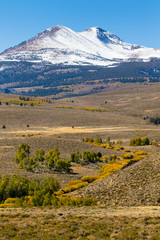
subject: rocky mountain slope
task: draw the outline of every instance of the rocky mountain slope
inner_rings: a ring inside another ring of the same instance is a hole
[[[71,193],[72,196],[83,196],[88,197],[90,196],[96,198],[99,203],[104,204],[108,206],[125,206],[156,205],[158,204],[157,200],[160,199],[160,161],[159,156],[155,157],[150,157],[138,162],[133,165],[119,171],[101,180],[91,184],[84,188],[80,190]]]
[[[82,32],[76,32],[64,26],[55,26],[40,33],[36,36],[12,48],[5,50],[0,56],[0,61],[17,61],[40,62],[47,62],[52,64],[75,65],[88,65],[111,66],[116,65],[121,62],[128,61],[148,61],[152,58],[160,58],[160,49],[147,48],[142,46],[126,43],[119,38],[115,35],[109,32],[98,27],[90,28]]]

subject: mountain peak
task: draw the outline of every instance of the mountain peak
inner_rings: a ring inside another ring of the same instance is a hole
[[[98,33],[96,34],[106,32],[107,33],[111,33],[97,26],[96,27],[92,27],[85,30],[87,32]]]
[[[55,32],[61,30],[66,30],[70,29],[62,25],[57,25],[52,27],[51,27],[45,30],[44,32]]]
[[[71,30],[70,29],[64,26],[60,25],[56,25],[56,26],[51,27],[43,31],[33,38],[36,38],[39,37],[37,38],[48,35],[50,36],[55,34],[60,31],[64,31],[62,32],[67,31]]]
[[[58,30],[64,27],[65,26],[60,25],[57,25],[53,26],[45,30],[46,31]]]
[[[108,43],[117,44],[121,44],[123,41],[118,37],[114,34],[101,28],[97,26],[96,27],[92,27],[85,30],[84,33],[86,32],[87,33],[93,35],[105,44],[110,44]]]
[[[114,36],[114,34],[98,26],[94,26],[96,27],[92,27],[85,30],[86,31],[91,32],[102,33],[113,34]]]

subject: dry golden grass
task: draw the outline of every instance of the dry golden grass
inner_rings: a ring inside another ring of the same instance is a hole
[[[122,239],[152,239],[159,240],[159,230],[160,226],[159,219],[160,219],[159,208],[127,208],[115,209],[99,208],[95,207],[89,208],[81,207],[83,208],[66,208],[55,210],[57,209],[34,209],[16,209],[0,210],[0,239],[54,239],[58,240],[62,239],[66,240],[73,239],[81,239],[85,240],[92,239]]]

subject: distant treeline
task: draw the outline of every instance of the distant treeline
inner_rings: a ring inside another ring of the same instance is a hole
[[[43,86],[43,89],[34,89],[24,94],[31,96],[38,96],[53,95],[57,94],[61,92],[67,92],[72,90],[68,89],[59,88],[59,86],[63,86],[79,84],[87,84],[89,81],[93,85],[95,80],[99,80],[105,83],[112,81],[118,81],[123,83],[130,82],[144,82],[148,80],[151,82],[160,82],[160,69],[159,67],[160,63],[158,59],[153,59],[149,62],[134,62],[122,63],[117,66],[112,68],[97,66],[70,66],[56,65],[41,63],[17,62],[1,62],[0,67],[6,67],[0,74],[0,80],[1,84],[8,83],[13,83],[13,88],[34,87]],[[11,86],[8,90],[12,90]]]

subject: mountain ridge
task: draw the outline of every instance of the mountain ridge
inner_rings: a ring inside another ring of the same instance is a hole
[[[26,41],[25,41],[14,47],[9,48],[4,51],[0,54],[0,61],[17,61],[40,62],[48,62],[52,64],[75,65],[91,65],[110,66],[114,66],[120,62],[131,61],[136,61],[137,59],[140,61],[150,61],[151,58],[160,58],[160,49],[148,48],[139,45],[127,43],[123,41],[118,37],[114,34],[99,27],[93,27],[89,28],[82,32],[76,32],[64,26],[58,25],[47,29]]]

